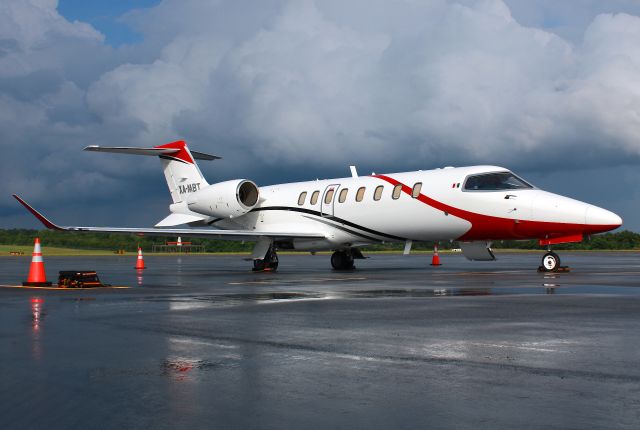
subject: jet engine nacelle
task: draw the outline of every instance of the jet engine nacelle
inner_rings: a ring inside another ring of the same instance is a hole
[[[187,205],[190,211],[218,218],[232,218],[245,214],[255,207],[259,199],[259,190],[256,184],[249,180],[241,179],[222,182],[210,185],[194,193],[190,194],[187,200]]]

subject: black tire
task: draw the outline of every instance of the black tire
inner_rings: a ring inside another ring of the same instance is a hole
[[[253,266],[252,271],[264,271],[265,266],[265,262],[264,260],[256,259],[254,260],[253,261]]]
[[[542,257],[541,266],[544,272],[556,272],[560,267],[560,257],[556,253],[552,252],[548,252]]]
[[[276,271],[278,267],[279,260],[278,259],[277,252],[273,251],[267,256],[269,257],[269,261],[267,262],[265,266],[265,270],[274,271]]]
[[[340,270],[342,261],[342,253],[338,251],[337,251],[332,254],[331,259],[331,265],[334,270]]]
[[[337,251],[332,254],[331,259],[331,264],[334,270],[340,270],[338,271],[346,270],[350,270],[355,268],[353,258],[349,252],[343,251]]]
[[[256,272],[263,271],[276,271],[278,267],[278,261],[279,263],[278,257],[275,251],[269,251],[265,257],[265,259],[261,259],[253,260],[253,266],[252,271]]]

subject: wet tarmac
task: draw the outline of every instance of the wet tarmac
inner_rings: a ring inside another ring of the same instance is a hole
[[[572,272],[552,275],[535,272],[541,254],[500,254],[498,262],[468,262],[460,255],[442,255],[442,267],[431,267],[429,255],[395,256],[381,254],[357,263],[358,271],[331,272],[327,255],[282,255],[277,273],[251,273],[240,256],[146,256],[147,269],[138,275],[132,257],[44,257],[50,279],[59,270],[97,270],[105,283],[132,286],[128,289],[50,291],[0,288],[0,428],[220,428],[479,429],[536,428],[555,429],[640,429],[640,253],[566,253],[560,255]],[[18,285],[28,271],[29,257],[4,257],[0,259],[0,284]]]

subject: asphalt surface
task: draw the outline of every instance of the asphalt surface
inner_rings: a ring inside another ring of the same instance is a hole
[[[0,287],[0,428],[203,428],[474,429],[640,429],[640,253],[560,253],[564,264],[571,265],[572,272],[552,275],[536,272],[541,254],[500,254],[498,262],[467,262],[461,255],[442,255],[443,267],[431,267],[429,255],[396,256],[380,255],[357,263],[357,271],[331,272],[328,255],[281,255],[278,273],[251,273],[241,257],[170,256],[146,258],[148,269],[136,274],[133,257],[46,257],[45,262],[50,281],[58,270],[96,269],[106,283],[132,286],[128,289],[74,290],[50,291]],[[29,257],[1,257],[0,284],[18,286],[28,271]]]

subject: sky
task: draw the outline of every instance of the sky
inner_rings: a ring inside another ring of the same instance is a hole
[[[0,10],[0,228],[40,228],[10,195],[16,192],[61,225],[149,226],[167,216],[170,197],[157,159],[82,152],[86,145],[153,146],[184,138],[194,150],[221,155],[224,159],[199,164],[209,182],[247,178],[261,185],[349,175],[348,165],[356,164],[361,174],[480,164],[504,165],[541,188],[610,209],[622,216],[627,229],[640,231],[640,78],[640,0],[350,0],[114,0],[101,2],[74,0],[2,0]]]

